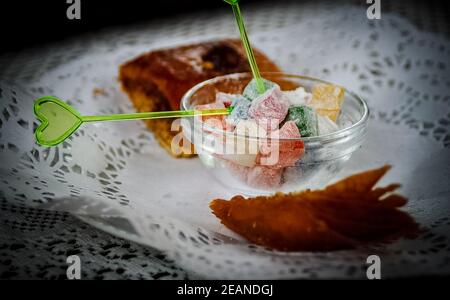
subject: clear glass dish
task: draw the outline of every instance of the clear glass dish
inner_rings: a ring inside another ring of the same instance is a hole
[[[279,139],[273,142],[279,143],[281,149],[288,149],[303,142],[304,151],[301,157],[292,165],[283,167],[281,171],[273,171],[272,167],[261,166],[249,167],[234,164],[230,168],[230,160],[220,153],[205,136],[205,132],[209,133],[209,137],[220,140],[244,139],[247,144],[258,138],[251,136],[237,136],[231,132],[209,127],[205,125],[200,127],[194,118],[187,118],[182,121],[183,132],[187,139],[194,145],[203,164],[212,176],[225,186],[245,195],[257,195],[273,193],[277,191],[288,192],[309,189],[323,188],[342,168],[356,150],[360,148],[364,140],[369,118],[369,110],[365,101],[351,91],[345,90],[345,96],[337,122],[339,130],[329,134],[312,137],[303,137],[299,139]],[[214,102],[216,93],[220,92],[236,94],[241,93],[252,77],[250,73],[243,73],[223,76],[202,82],[191,89],[184,95],[181,105],[182,110],[192,110],[196,105]],[[290,90],[300,86],[310,91],[315,84],[330,84],[318,79],[302,76],[279,73],[263,73],[263,77],[279,84],[282,90]]]

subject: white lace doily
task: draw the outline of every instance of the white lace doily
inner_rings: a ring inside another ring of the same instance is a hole
[[[410,199],[407,209],[427,232],[415,240],[401,240],[389,245],[356,250],[325,253],[277,253],[251,245],[222,226],[208,208],[209,201],[217,197],[228,198],[234,194],[210,179],[198,160],[176,160],[168,156],[140,122],[92,124],[84,125],[72,139],[57,148],[42,148],[35,145],[33,135],[36,124],[31,110],[34,97],[51,94],[67,100],[83,114],[115,113],[133,111],[130,101],[120,90],[116,77],[119,64],[147,50],[216,38],[237,36],[234,20],[229,11],[210,15],[195,15],[174,21],[110,31],[26,54],[26,67],[18,64],[3,71],[3,76],[22,79],[19,85],[4,81],[0,82],[0,186],[1,196],[15,203],[34,205],[42,208],[71,212],[89,223],[119,236],[163,250],[181,266],[209,278],[357,278],[365,276],[365,262],[368,255],[377,254],[381,257],[383,277],[450,274],[449,152],[450,140],[450,80],[449,74],[450,43],[441,37],[419,31],[402,18],[385,13],[382,20],[368,21],[364,9],[340,7],[338,12],[330,8],[292,4],[247,8],[245,15],[253,44],[268,54],[287,72],[316,76],[341,84],[357,92],[368,101],[372,114],[367,140],[362,149],[355,154],[340,176],[390,163],[395,167],[381,183],[399,182],[403,184],[401,192]],[[103,89],[105,94],[92,93],[96,89]]]

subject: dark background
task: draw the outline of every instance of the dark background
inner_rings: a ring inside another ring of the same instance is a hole
[[[93,31],[110,26],[116,26],[136,22],[154,21],[172,15],[201,10],[226,9],[229,5],[220,0],[81,0],[81,20],[67,20],[66,11],[69,6],[65,0],[37,0],[33,1],[13,0],[9,1],[3,0],[0,3],[0,24],[2,41],[0,48],[0,52],[12,51],[68,37],[85,32]],[[388,11],[400,2],[417,7],[416,12],[427,14],[428,19],[442,17],[433,15],[437,11],[446,18],[450,19],[448,0],[381,0],[382,11]],[[367,7],[366,0],[327,0],[335,2],[339,1]],[[274,5],[282,1],[306,2],[311,1],[328,1],[326,0],[271,0]],[[241,0],[241,5],[259,2],[265,2],[269,0]]]
[[[166,17],[172,15],[201,10],[220,9],[227,9],[229,5],[221,0],[81,0],[81,20],[69,20],[66,16],[67,8],[71,5],[65,0],[47,0],[27,1],[19,0],[9,1],[1,0],[0,18],[3,42],[8,39],[9,43],[2,42],[1,51],[14,50],[41,43],[56,40],[76,34],[95,30],[109,26],[114,26],[136,22],[148,21]],[[243,0],[244,4],[255,2],[262,2],[266,0]],[[283,0],[273,0],[278,2]]]

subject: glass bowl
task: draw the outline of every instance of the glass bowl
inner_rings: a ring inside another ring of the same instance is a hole
[[[356,150],[360,148],[365,138],[369,115],[369,110],[365,101],[352,92],[345,90],[345,97],[341,108],[341,112],[336,122],[340,129],[330,134],[296,139],[270,138],[269,140],[249,134],[245,135],[237,135],[232,132],[223,130],[219,127],[209,125],[199,121],[199,117],[193,118],[186,118],[182,120],[183,135],[194,145],[202,163],[213,177],[228,188],[245,195],[253,195],[270,194],[277,191],[286,192],[322,188],[338,173]],[[214,78],[203,82],[195,86],[184,95],[181,104],[181,110],[192,110],[198,105],[211,103],[215,101],[216,93],[221,92],[235,94],[240,94],[253,76],[249,73],[239,73]],[[257,162],[255,166],[245,163],[247,153],[237,152],[240,154],[226,155],[216,146],[226,144],[230,140],[244,142],[247,146],[251,143],[257,143],[258,150],[263,145],[276,145],[281,156],[291,154],[303,147],[301,157],[294,163],[284,167],[265,165],[261,165]],[[263,77],[279,84],[282,90],[291,90],[300,86],[309,91],[317,84],[331,84],[318,79],[302,76],[279,73],[262,73]]]

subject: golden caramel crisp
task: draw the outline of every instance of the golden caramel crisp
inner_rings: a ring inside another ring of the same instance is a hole
[[[323,190],[310,190],[288,194],[278,193],[270,197],[262,196],[246,199],[241,196],[235,196],[230,201],[219,199],[213,200],[210,205],[213,212],[225,226],[256,244],[283,251],[325,251],[354,248],[367,242],[382,242],[401,237],[413,237],[419,230],[418,225],[407,213],[397,209],[407,204],[407,199],[392,192],[400,186],[393,184],[383,188],[373,188],[383,175],[391,168],[386,166],[381,168],[354,175],[327,187]]]

